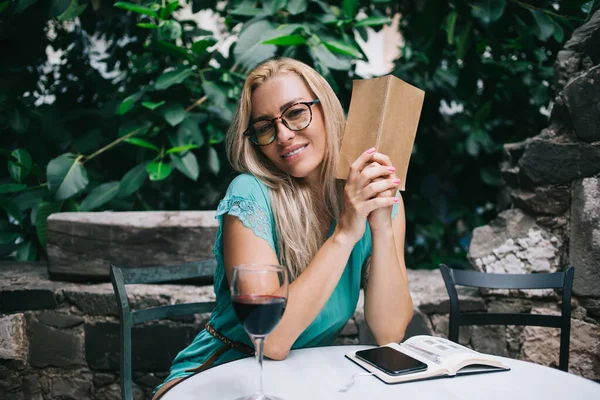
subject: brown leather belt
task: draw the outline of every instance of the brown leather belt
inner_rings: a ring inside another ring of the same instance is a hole
[[[234,349],[251,356],[255,356],[255,349],[247,344],[229,339],[217,331],[207,321],[205,328],[209,334],[223,342],[226,346],[220,348],[210,355],[208,359],[198,367],[186,370],[184,372],[199,373],[211,367],[217,359],[229,349]]]

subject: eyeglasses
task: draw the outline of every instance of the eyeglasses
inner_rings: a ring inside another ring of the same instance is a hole
[[[286,108],[279,117],[272,118],[263,117],[251,122],[251,126],[242,134],[249,137],[253,143],[259,146],[265,146],[270,144],[275,140],[277,133],[275,122],[279,119],[289,129],[293,131],[299,131],[308,127],[312,120],[312,110],[311,106],[321,102],[317,99],[309,102],[298,102],[291,105]]]

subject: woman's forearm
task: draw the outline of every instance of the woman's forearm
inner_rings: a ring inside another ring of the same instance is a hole
[[[397,240],[396,235],[390,226],[390,228],[372,232],[372,252],[371,263],[365,298],[365,319],[378,344],[384,344],[401,341],[404,336],[406,329],[412,317],[413,307],[408,285],[408,281],[403,253],[403,246],[399,245],[403,240],[403,234],[401,240]]]
[[[265,355],[270,358],[279,360],[285,358],[289,352],[293,344],[300,335],[314,320],[331,296],[345,268],[354,245],[353,241],[347,239],[340,233],[336,231],[324,244],[307,267],[289,287],[288,301],[284,315],[281,321],[265,341]]]

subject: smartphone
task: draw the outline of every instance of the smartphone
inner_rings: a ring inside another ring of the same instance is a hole
[[[387,346],[373,348],[356,352],[356,357],[368,363],[390,375],[396,376],[414,372],[422,371],[427,369],[427,364],[424,363],[392,348]]]

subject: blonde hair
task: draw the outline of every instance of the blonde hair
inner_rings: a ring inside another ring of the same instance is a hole
[[[335,171],[338,159],[340,143],[345,123],[344,111],[337,97],[325,79],[312,68],[301,62],[287,58],[271,59],[256,67],[249,75],[245,82],[239,103],[226,139],[227,155],[232,166],[236,171],[250,173],[266,184],[269,189],[276,228],[279,262],[287,267],[291,279],[295,279],[308,265],[325,240],[322,229],[323,217],[338,218],[340,211],[339,191],[336,186]],[[277,168],[262,152],[243,135],[251,118],[253,91],[270,79],[285,73],[296,74],[319,100],[326,133],[326,148],[321,170],[321,180],[323,184],[323,194],[322,203],[315,200],[307,184],[301,179],[295,178]]]

